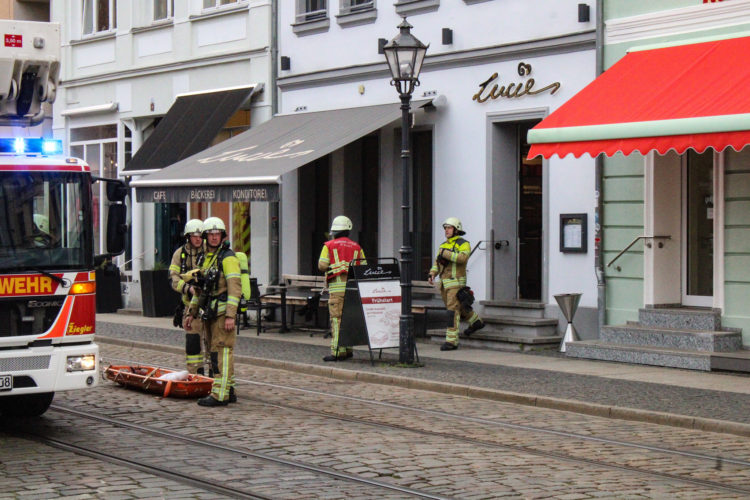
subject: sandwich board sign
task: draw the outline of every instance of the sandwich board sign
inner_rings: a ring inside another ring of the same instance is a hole
[[[339,345],[347,347],[368,345],[372,362],[372,349],[399,348],[399,326],[401,310],[401,289],[399,280],[400,274],[398,264],[394,262],[350,266],[348,276],[341,323],[339,333]]]

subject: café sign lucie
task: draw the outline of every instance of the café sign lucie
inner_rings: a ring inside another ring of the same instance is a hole
[[[519,98],[526,95],[535,95],[547,92],[554,95],[560,87],[560,82],[553,82],[541,88],[536,88],[536,82],[534,78],[529,78],[520,82],[513,82],[505,84],[500,80],[498,81],[499,74],[495,72],[488,79],[479,84],[479,91],[471,98],[479,103],[483,103],[491,99],[508,98]],[[518,75],[522,77],[530,75],[532,70],[531,65],[520,61],[517,69]]]

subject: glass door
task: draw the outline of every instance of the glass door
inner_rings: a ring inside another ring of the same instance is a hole
[[[700,154],[690,150],[685,156],[683,183],[683,253],[682,305],[707,307],[711,307],[713,303],[714,253],[714,232],[713,228],[714,214],[714,166],[713,155],[711,151]]]

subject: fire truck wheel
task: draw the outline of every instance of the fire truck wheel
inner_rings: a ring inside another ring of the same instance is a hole
[[[0,398],[0,412],[3,416],[12,417],[30,417],[42,415],[50,406],[54,396],[53,392],[43,393],[8,396]]]

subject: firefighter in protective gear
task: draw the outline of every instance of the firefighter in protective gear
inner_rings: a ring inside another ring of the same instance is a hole
[[[210,217],[204,221],[202,228],[205,241],[205,255],[201,270],[206,282],[205,286],[191,301],[189,323],[200,313],[204,323],[204,328],[209,332],[211,364],[214,374],[214,381],[211,394],[198,400],[199,406],[223,406],[236,401],[233,350],[236,338],[235,325],[237,310],[242,292],[240,266],[234,252],[230,249],[224,222],[216,217]],[[199,303],[203,305],[203,309],[199,310]]]
[[[444,351],[458,349],[460,320],[468,321],[469,327],[463,332],[467,336],[485,326],[483,322],[476,312],[464,308],[458,298],[459,290],[467,286],[466,267],[471,250],[469,242],[462,238],[465,232],[459,219],[454,217],[448,217],[443,224],[446,241],[440,245],[435,262],[430,271],[428,279],[432,284],[436,276],[440,278],[440,287],[442,297],[447,309],[454,312],[446,332],[446,341],[440,348]]]
[[[172,288],[181,295],[182,312],[179,319],[182,326],[186,333],[186,342],[185,346],[187,371],[192,374],[204,374],[204,358],[202,347],[206,342],[202,322],[197,318],[187,328],[187,320],[190,302],[195,293],[195,288],[186,282],[181,276],[201,266],[204,253],[202,230],[203,221],[199,219],[191,219],[185,225],[184,230],[185,244],[177,249],[174,253],[169,267],[169,271]]]
[[[48,217],[38,213],[34,213],[32,218],[34,226],[32,235],[33,237],[33,246],[39,248],[52,246],[53,238],[50,232],[50,226]]]
[[[329,296],[328,305],[332,331],[331,354],[323,358],[324,361],[335,361],[353,357],[353,352],[350,347],[339,347],[339,329],[343,311],[344,299],[349,263],[366,264],[365,255],[359,244],[348,238],[353,223],[347,216],[336,216],[333,221],[330,230],[332,239],[325,243],[320,254],[318,265],[319,270],[325,273]]]

